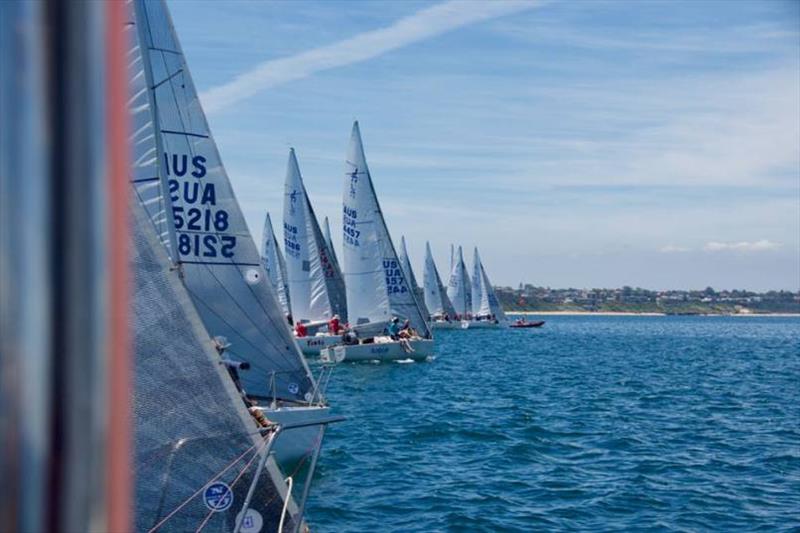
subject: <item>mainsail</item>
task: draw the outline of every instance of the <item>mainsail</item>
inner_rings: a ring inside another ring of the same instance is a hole
[[[262,235],[262,244],[261,259],[262,265],[266,272],[273,289],[277,296],[284,314],[290,313],[291,309],[285,261],[277,239],[274,233],[273,227],[269,213],[267,213],[265,218],[264,227]]]
[[[343,264],[346,283],[349,316],[352,324],[384,322],[395,316],[402,319],[408,319],[413,327],[424,337],[430,337],[427,321],[405,276],[384,220],[366,162],[358,122],[354,122],[346,163],[343,201]]]
[[[344,285],[343,278],[331,259],[331,252],[320,228],[301,176],[294,149],[290,150],[285,184],[284,207],[284,241],[286,257],[288,284],[291,296],[293,318],[297,321],[303,320],[312,322],[329,319],[338,314],[342,320],[346,321],[346,310]]]
[[[454,307],[456,314],[463,318],[472,313],[471,300],[471,290],[470,281],[463,258],[462,248],[459,246],[453,260],[453,265],[448,285],[447,294]]]
[[[506,321],[506,317],[501,305],[500,304],[493,287],[486,273],[482,263],[480,263],[480,271],[482,279],[482,290],[481,315],[489,314],[494,316],[494,318],[501,322]]]
[[[455,311],[441,280],[438,270],[434,261],[429,243],[426,242],[426,253],[424,275],[423,281],[424,285],[424,298],[426,306],[431,316],[442,316],[447,315],[452,319],[455,315]]]
[[[400,262],[410,286],[413,291],[418,303],[426,318],[430,317],[430,313],[426,306],[424,299],[424,292],[417,283],[409,257],[404,236],[401,236],[400,253]]]
[[[483,286],[483,276],[484,278],[483,266],[481,263],[481,257],[478,253],[478,248],[476,245],[472,258],[472,314],[475,316],[487,316],[493,313],[489,306],[489,296],[487,288]]]
[[[210,336],[227,338],[230,357],[250,363],[251,370],[242,374],[243,387],[252,396],[305,402],[310,397],[315,384],[305,361],[299,351],[263,269],[256,245],[249,232],[210,131],[164,1],[135,0],[131,27],[130,78],[133,90],[131,104],[133,119],[134,166],[131,177],[139,199],[166,245],[171,258],[181,271],[183,280]]]

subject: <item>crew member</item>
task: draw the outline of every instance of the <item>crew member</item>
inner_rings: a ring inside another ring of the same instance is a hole
[[[308,332],[306,326],[301,322],[297,322],[294,329],[296,337],[300,338],[305,337],[307,336]]]

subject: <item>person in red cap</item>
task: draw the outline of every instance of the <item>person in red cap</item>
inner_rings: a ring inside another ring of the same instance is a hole
[[[295,336],[299,338],[308,336],[307,335],[307,329],[303,323],[301,322],[297,322],[294,329],[295,335]]]

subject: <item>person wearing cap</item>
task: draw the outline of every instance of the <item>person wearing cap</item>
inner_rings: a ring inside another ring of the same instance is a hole
[[[396,317],[392,317],[391,321],[387,325],[385,329],[385,333],[393,339],[397,340],[400,329],[399,324],[399,319]]]
[[[334,314],[332,318],[328,321],[328,331],[330,335],[338,335],[341,329],[339,314]]]
[[[307,330],[306,326],[301,322],[297,322],[294,329],[295,335],[295,336],[299,338],[306,337],[308,333]]]

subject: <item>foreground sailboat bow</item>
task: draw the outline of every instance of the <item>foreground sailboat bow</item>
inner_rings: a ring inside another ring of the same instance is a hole
[[[270,420],[287,423],[327,418],[328,409],[321,392],[295,342],[261,263],[261,258],[247,227],[208,125],[164,1],[134,0],[130,57],[130,77],[133,165],[131,180],[140,203],[145,209],[194,304],[213,343],[229,365],[239,365],[236,380],[243,400],[259,406]],[[277,441],[274,449],[280,462],[287,467],[309,454],[309,442],[321,444],[318,428],[310,427],[288,431]]]

